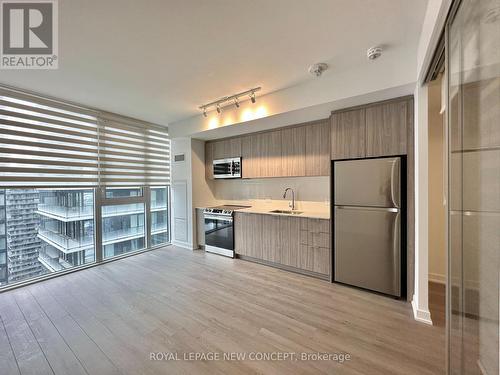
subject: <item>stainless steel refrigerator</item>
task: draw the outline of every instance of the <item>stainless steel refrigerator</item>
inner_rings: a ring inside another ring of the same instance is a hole
[[[334,224],[334,280],[340,282],[398,297],[402,297],[402,259],[404,260],[402,250],[402,223],[404,219],[402,200],[402,166],[403,160],[399,157],[340,161],[334,162],[333,184]]]

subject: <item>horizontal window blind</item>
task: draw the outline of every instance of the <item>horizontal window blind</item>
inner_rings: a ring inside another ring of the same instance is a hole
[[[55,186],[82,186],[89,187],[125,185],[165,185],[170,183],[170,171],[169,167],[170,145],[167,128],[117,115],[84,108],[0,87],[0,186],[21,186],[32,187]]]
[[[99,128],[100,150],[100,184],[104,186],[131,185],[140,186],[165,185],[170,183],[170,141],[168,137],[168,130],[164,127],[157,126],[147,123],[142,123],[138,127],[136,122],[109,114],[103,114],[100,118],[102,124]]]
[[[95,186],[98,181],[98,143],[97,114],[90,111],[85,111],[79,108],[60,104],[33,96],[21,94],[0,88],[0,131],[2,135],[0,139],[0,185],[7,186],[27,186],[72,185]]]

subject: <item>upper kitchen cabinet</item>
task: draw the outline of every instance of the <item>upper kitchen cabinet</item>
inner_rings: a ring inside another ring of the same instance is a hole
[[[214,179],[213,172],[213,159],[214,161],[213,154],[213,148],[214,143],[210,142],[206,142],[205,145],[205,179],[210,180]]]
[[[407,134],[408,122],[412,120],[411,116],[413,103],[411,99],[406,98],[401,100],[392,101],[371,106],[366,109],[366,157],[372,157],[398,155],[402,155],[407,153]]]
[[[236,157],[240,157],[242,154],[241,142],[241,138],[232,138],[213,142],[213,160],[222,159]]]
[[[252,151],[254,155],[259,155],[257,170],[258,168],[258,177],[271,177],[282,176],[282,167],[281,163],[282,153],[282,146],[281,131],[274,131],[257,134],[255,142],[252,141]]]
[[[281,146],[282,150],[281,167],[281,176],[306,176],[306,126],[299,126],[281,130]]]
[[[255,178],[259,177],[259,158],[258,139],[257,135],[250,135],[241,138],[242,160],[242,178]]]
[[[305,167],[306,165],[305,174],[307,176],[328,176],[330,173],[330,124],[328,120],[325,120],[321,122],[312,124],[305,127],[306,131],[306,139],[305,143],[306,147],[305,158]]]
[[[281,175],[281,134],[278,130],[271,132],[267,132],[254,134],[247,136],[241,138],[242,164],[242,178],[249,178],[274,177]]]
[[[366,123],[365,119],[366,113],[366,109],[348,110],[347,111],[332,113],[331,120],[331,160],[341,159],[362,158],[366,155],[365,135],[366,137]]]

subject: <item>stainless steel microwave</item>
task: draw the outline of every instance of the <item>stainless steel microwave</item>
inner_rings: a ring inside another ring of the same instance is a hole
[[[213,175],[215,179],[241,178],[241,157],[235,157],[237,158],[218,159],[213,161]]]

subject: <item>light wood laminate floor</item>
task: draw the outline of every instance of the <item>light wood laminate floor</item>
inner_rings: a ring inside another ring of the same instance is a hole
[[[59,374],[63,375],[92,374],[242,374],[254,373],[275,374],[438,374],[444,373],[444,329],[414,322],[410,304],[378,295],[257,264],[168,246],[164,248],[0,294],[0,374]],[[341,364],[334,361],[306,361],[296,360],[274,361],[183,360],[183,355],[190,352],[207,353],[239,352],[350,353],[351,359]],[[150,361],[150,352],[178,352],[179,361]]]

